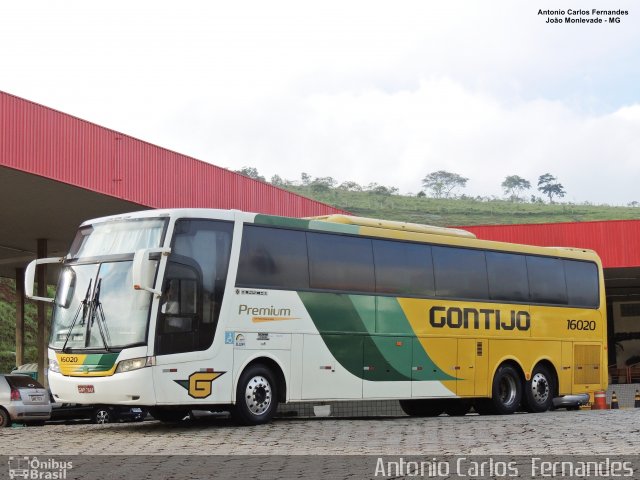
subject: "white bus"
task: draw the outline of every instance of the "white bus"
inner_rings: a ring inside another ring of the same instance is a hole
[[[181,419],[192,409],[230,412],[240,424],[265,423],[272,417],[279,403],[396,398],[409,415],[465,414],[473,404],[481,413],[511,413],[520,408],[535,412],[548,410],[554,397],[606,388],[606,325],[602,271],[598,257],[591,251],[526,246],[476,240],[472,234],[460,230],[336,215],[311,219],[297,219],[223,210],[179,209],[140,212],[91,220],[82,224],[66,257],[36,260],[26,269],[26,290],[31,295],[36,264],[61,263],[56,299],[40,299],[54,302],[48,357],[50,386],[57,402],[149,406],[154,417],[167,422]]]

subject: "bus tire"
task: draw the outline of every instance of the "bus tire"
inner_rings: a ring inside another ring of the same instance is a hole
[[[520,406],[522,399],[522,382],[521,377],[516,368],[508,364],[503,364],[498,369],[495,374],[492,385],[492,398],[483,402],[478,402],[478,411],[482,414],[498,414],[502,415],[515,413]]]
[[[466,400],[452,400],[445,405],[444,411],[447,415],[452,416],[463,416],[467,414],[470,410],[472,405],[470,401]]]
[[[278,400],[277,384],[273,372],[267,367],[261,364],[254,364],[245,369],[241,375],[237,384],[236,399],[236,403],[231,413],[234,420],[241,425],[254,425],[263,424],[269,422],[277,410]]]
[[[435,417],[440,415],[445,410],[445,404],[443,400],[437,399],[432,400],[430,399],[416,399],[412,400],[400,400],[399,402],[402,409],[407,415],[417,417]]]
[[[555,379],[549,368],[544,365],[538,364],[533,371],[530,380],[525,383],[524,390],[523,405],[526,411],[536,413],[547,411],[553,406],[553,398],[555,390]]]

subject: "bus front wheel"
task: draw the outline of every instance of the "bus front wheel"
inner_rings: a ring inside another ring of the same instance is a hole
[[[525,383],[525,392],[523,401],[526,411],[534,413],[543,412],[548,410],[552,407],[555,388],[555,383],[554,378],[549,369],[544,365],[537,365],[532,372],[531,379]]]
[[[261,364],[255,364],[246,369],[242,374],[238,382],[236,394],[236,404],[232,412],[233,418],[239,423],[243,425],[255,425],[267,423],[274,415],[278,405],[277,386],[274,375],[269,368]]]

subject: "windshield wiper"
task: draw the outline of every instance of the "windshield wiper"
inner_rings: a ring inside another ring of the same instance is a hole
[[[82,319],[79,325],[84,325],[87,313],[89,309],[89,297],[91,289],[92,284],[92,280],[90,279],[86,293],[84,298],[79,305],[66,337],[65,341],[62,348],[62,353],[67,353],[66,347],[76,323],[79,316],[81,309],[82,311]]]
[[[111,352],[110,343],[110,338],[106,323],[106,320],[100,299],[101,283],[103,279],[99,279],[96,286],[92,303],[92,313],[90,323],[88,327],[88,331],[90,334],[90,329],[97,317],[98,328],[105,348],[108,352]],[[87,338],[90,338],[89,333]]]

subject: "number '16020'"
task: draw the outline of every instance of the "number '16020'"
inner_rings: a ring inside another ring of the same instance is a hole
[[[588,321],[589,320],[583,320],[567,319],[567,330],[596,330],[596,322],[592,320]]]

